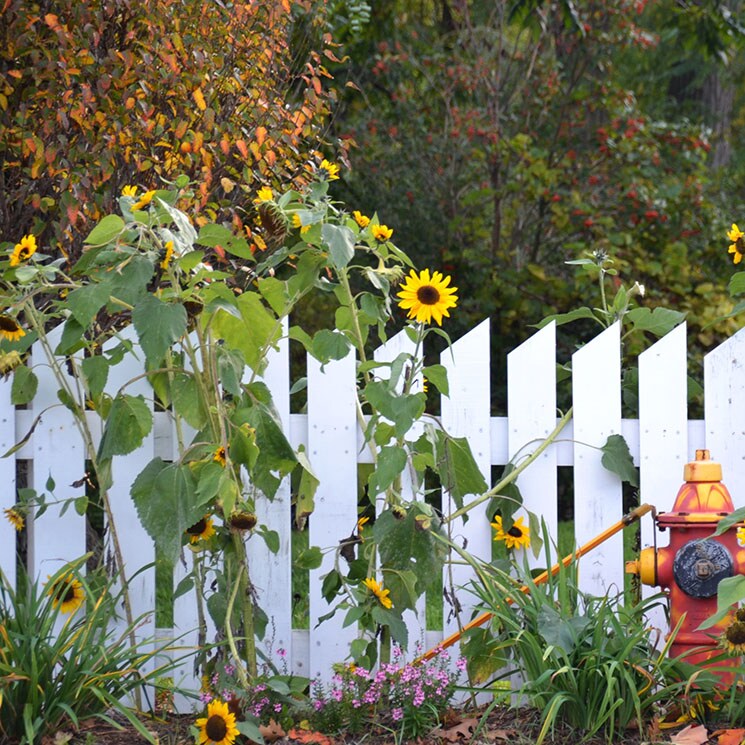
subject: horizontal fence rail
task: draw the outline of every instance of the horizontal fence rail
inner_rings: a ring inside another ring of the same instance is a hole
[[[745,504],[745,390],[742,384],[745,359],[745,329],[704,356],[704,420],[688,420],[686,327],[683,323],[639,355],[639,418],[622,419],[620,340],[619,325],[611,326],[572,356],[572,420],[556,441],[517,480],[527,508],[543,518],[551,535],[557,537],[558,468],[571,468],[576,543],[582,544],[622,517],[623,495],[620,479],[602,466],[600,449],[611,434],[623,434],[640,474],[639,500],[669,510],[682,481],[683,467],[699,448],[707,448],[720,463],[736,507]],[[487,483],[493,484],[492,469],[527,457],[557,425],[556,326],[550,323],[509,354],[507,361],[508,416],[490,416],[489,320],[452,344],[439,361],[448,369],[450,396],[441,400],[439,421],[452,435],[466,437]],[[358,467],[373,462],[358,422],[355,405],[355,362],[352,356],[324,365],[308,359],[307,414],[290,413],[289,348],[285,341],[271,359],[264,379],[272,392],[282,423],[294,447],[303,446],[320,482],[308,528],[310,545],[332,548],[354,531],[358,514]],[[342,613],[317,626],[317,619],[330,610],[321,595],[322,579],[332,566],[332,552],[325,553],[323,566],[310,572],[308,630],[293,629],[291,486],[286,478],[274,501],[259,505],[259,519],[279,534],[279,553],[271,553],[261,539],[248,540],[253,584],[270,621],[264,648],[270,654],[284,648],[293,671],[312,678],[330,679],[333,664],[344,660],[356,630],[343,627]],[[14,408],[10,402],[11,380],[0,381],[0,451],[5,452],[27,435],[39,414],[41,418],[27,442],[10,456],[0,460],[0,510],[14,506],[18,478],[42,492],[50,476],[55,482],[54,496],[65,501],[82,495],[79,482],[85,471],[84,449],[70,414],[56,399],[57,384],[35,348],[30,362],[39,378],[39,394],[27,408]],[[154,546],[139,522],[129,492],[133,479],[152,458],[176,459],[173,425],[168,412],[154,413],[154,427],[141,448],[127,456],[115,458],[111,498],[129,577],[154,560]],[[85,517],[54,504],[39,519],[29,518],[25,537],[27,568],[33,576],[46,576],[87,551]],[[150,612],[150,620],[138,630],[142,638],[175,636],[186,649],[196,646],[197,611],[192,592],[175,600],[173,629],[154,629],[155,571],[149,568],[137,575],[133,589],[136,615]],[[581,560],[581,589],[599,595],[624,585],[623,543],[620,534]],[[477,556],[490,560],[493,533],[481,506],[467,522],[453,526],[454,533]],[[458,627],[445,606],[443,629],[426,629],[424,606],[405,616],[410,639],[431,646]],[[18,535],[8,522],[0,519],[0,567],[11,582],[15,580]],[[144,372],[133,358],[128,366],[118,365],[106,389],[113,395],[127,381]],[[376,352],[376,360],[391,360],[408,346],[401,334]],[[198,689],[191,662],[184,662],[177,682]],[[455,585],[465,588],[472,579],[466,566],[454,565]],[[642,546],[653,544],[651,521],[642,521]],[[153,397],[144,377],[127,391]],[[472,596],[464,589],[458,594],[468,621]],[[175,584],[189,569],[189,551],[176,570]],[[88,412],[94,432],[102,430],[95,412]]]

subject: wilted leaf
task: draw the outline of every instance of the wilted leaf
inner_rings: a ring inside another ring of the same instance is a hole
[[[689,725],[679,732],[670,736],[670,742],[674,745],[702,745],[708,742],[709,738],[706,727],[697,723],[696,725]]]
[[[609,436],[605,444],[602,448],[603,456],[602,454],[601,462],[604,467],[632,485],[637,487],[639,486],[638,473],[633,463],[633,459],[627,444],[622,435],[615,434]]]

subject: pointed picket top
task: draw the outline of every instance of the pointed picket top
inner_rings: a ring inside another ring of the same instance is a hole
[[[507,358],[508,400],[508,445],[511,462],[516,466],[526,457],[530,455],[556,426],[556,324],[552,321],[510,353]],[[523,498],[524,508],[543,519],[550,535],[557,540],[557,461],[555,448],[550,447],[518,477],[517,485]],[[546,565],[542,557],[536,558],[528,551],[529,560],[536,564]]]
[[[640,502],[652,504],[661,512],[671,509],[682,480],[684,466],[688,459],[687,392],[687,326],[682,323],[642,353],[639,357],[639,405],[640,475]],[[651,520],[642,520],[642,548],[654,543],[654,528]]]
[[[486,319],[441,354],[440,361],[447,371],[450,395],[441,397],[441,420],[444,428],[451,436],[467,438],[474,457],[488,485],[491,483],[490,374],[490,321]],[[468,522],[458,519],[449,524],[450,535],[462,545],[467,542],[468,551],[473,555],[487,561],[491,560],[491,530],[483,505],[471,511]],[[445,566],[444,577],[445,586],[450,592],[451,584],[461,608],[461,623],[470,619],[475,600],[466,588],[473,578],[470,568],[461,564]],[[458,629],[458,620],[447,604],[444,609],[444,632],[446,636]],[[454,512],[457,506],[443,494],[443,509],[446,515]]]
[[[71,485],[84,477],[86,456],[85,447],[71,412],[61,404],[57,396],[59,384],[48,362],[41,344],[38,340],[33,346],[31,356],[34,371],[38,379],[38,393],[30,405],[34,416],[43,415],[33,434],[32,445],[33,458],[29,484],[38,494],[47,493],[46,486],[50,475],[55,483],[54,500],[70,500],[82,495],[81,489]],[[68,504],[65,513],[61,514],[66,502],[50,506],[34,524],[29,549],[29,563],[37,577],[51,575],[67,563],[84,555],[86,551],[86,520]],[[48,333],[49,344],[54,349],[61,339],[63,327],[59,326]],[[64,359],[60,363],[64,371]]]
[[[745,435],[745,388],[742,383],[745,378],[745,328],[741,330],[704,357],[704,387],[706,438],[706,447],[709,451],[712,459],[722,464],[723,481],[729,488],[735,507],[745,506],[745,455],[743,449],[743,439]]]
[[[601,464],[602,454],[599,448],[603,447],[610,435],[621,435],[621,392],[620,323],[615,323],[572,355],[573,416],[574,420],[574,511],[575,539],[578,545],[582,545],[619,520],[623,513],[621,480]],[[579,572],[580,586],[583,591],[596,595],[623,591],[624,577],[622,534],[616,534],[581,560]]]
[[[315,509],[309,520],[309,543],[324,549],[337,549],[340,541],[350,536],[355,529],[357,521],[357,463],[356,356],[351,352],[341,360],[329,362],[323,368],[316,359],[308,358],[308,457],[319,483],[315,498]],[[350,642],[356,637],[355,624],[343,627],[344,611],[323,622],[310,639],[310,669],[305,671],[295,668],[293,672],[328,682],[333,674],[333,665],[347,659]],[[310,614],[309,625],[313,630],[320,618],[331,610],[323,598],[321,592],[323,577],[334,568],[335,551],[325,551],[321,567],[310,572],[309,594]]]
[[[259,522],[278,535],[280,549],[274,554],[260,536],[254,535],[246,543],[252,582],[258,594],[258,604],[269,617],[271,633],[267,632],[263,641],[258,642],[271,661],[281,667],[281,660],[275,656],[280,648],[292,659],[292,615],[291,490],[290,478],[286,477],[281,483],[273,499],[260,498],[256,502],[256,514]],[[289,440],[290,406],[290,378],[289,341],[286,335],[286,320],[283,325],[283,335],[275,349],[271,349],[267,356],[267,367],[262,377],[270,392],[285,434]]]
[[[13,508],[16,501],[16,460],[13,456],[6,458],[0,458],[0,482],[5,486],[0,492],[0,568],[10,586],[15,588],[16,576],[16,544],[17,532],[13,525],[7,520],[4,510]],[[0,456],[15,445],[19,437],[16,433],[15,418],[15,409],[11,402],[11,395],[12,377],[0,378]]]

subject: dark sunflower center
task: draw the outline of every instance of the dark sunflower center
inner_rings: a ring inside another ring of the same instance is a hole
[[[187,529],[187,533],[191,535],[199,535],[205,531],[207,524],[206,519],[203,518],[193,525]]]
[[[254,528],[257,522],[257,517],[254,513],[241,512],[231,516],[231,526],[243,530],[248,530]]]
[[[510,536],[517,538],[521,538],[523,536],[523,532],[520,528],[513,525],[507,532]]]
[[[212,715],[207,721],[205,727],[205,732],[210,740],[217,742],[223,740],[227,733],[227,725],[222,716],[216,715]]]
[[[729,642],[735,645],[745,644],[745,623],[739,622],[735,622],[729,626],[725,632],[726,637]]]
[[[63,603],[66,603],[75,600],[75,589],[73,583],[68,583],[64,589],[64,593],[61,599]]]
[[[417,289],[417,298],[423,305],[435,305],[440,299],[440,294],[434,286],[430,285],[424,285]]]
[[[740,237],[736,240],[735,244],[736,248],[740,253],[744,253],[745,251],[745,239],[742,237]]]
[[[13,332],[18,331],[19,327],[15,320],[8,316],[0,316],[0,330],[8,332]]]
[[[18,256],[20,260],[25,260],[31,256],[31,252],[30,248],[23,246],[19,251]]]

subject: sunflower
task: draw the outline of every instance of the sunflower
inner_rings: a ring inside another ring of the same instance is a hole
[[[190,543],[195,544],[202,540],[207,540],[216,533],[214,527],[212,518],[210,516],[206,516],[187,529],[186,532],[190,537]]]
[[[123,196],[135,198],[137,194],[138,188],[136,185],[125,185],[122,189],[121,195]]]
[[[17,340],[25,336],[25,331],[20,326],[15,319],[8,315],[0,314],[0,336],[12,341]]]
[[[738,228],[737,224],[733,223],[731,228],[726,237],[732,242],[728,249],[728,253],[734,254],[733,260],[735,265],[736,264],[740,263],[745,253],[745,234]]]
[[[173,241],[167,241],[164,246],[165,252],[164,258],[160,263],[160,267],[164,270],[168,268],[171,259],[173,254],[174,248]]]
[[[370,218],[362,214],[359,210],[354,210],[352,214],[353,217],[358,226],[363,229],[367,227],[370,222]]]
[[[257,193],[257,197],[253,201],[256,205],[264,202],[273,201],[273,193],[271,188],[267,186],[262,186]]]
[[[257,517],[255,513],[244,511],[235,511],[230,515],[229,522],[230,527],[240,531],[244,531],[253,529],[257,523]]]
[[[378,225],[374,225],[371,227],[371,231],[375,239],[380,242],[383,243],[387,241],[391,238],[393,232],[393,228],[388,228],[386,225],[380,224]]]
[[[732,655],[737,656],[745,654],[745,622],[738,620],[734,620],[724,631],[720,640],[720,645]]]
[[[392,607],[392,601],[389,596],[390,590],[382,588],[380,584],[374,579],[370,578],[366,578],[363,583],[377,599],[384,608],[389,609]]]
[[[48,589],[47,593],[52,599],[52,605],[63,613],[72,613],[82,605],[85,596],[80,581],[75,578],[71,573],[68,574],[55,580]]]
[[[155,194],[155,190],[149,190],[144,193],[132,206],[132,211],[141,210],[146,207],[151,203],[153,198]]]
[[[370,518],[366,516],[361,516],[357,522],[357,533],[360,537],[364,529],[364,526],[368,523]]]
[[[504,541],[507,548],[510,549],[523,547],[528,548],[530,543],[529,527],[524,524],[524,517],[519,517],[507,531],[504,531],[502,517],[498,515],[494,515],[494,521],[490,524],[496,530],[495,541]]]
[[[319,176],[324,180],[337,180],[339,177],[339,166],[330,162],[325,158],[321,163],[319,169]]]
[[[9,523],[14,527],[16,531],[20,532],[24,527],[24,518],[22,514],[13,508],[4,509],[5,516]]]
[[[226,456],[226,448],[223,446],[219,446],[215,452],[213,457],[213,461],[218,463],[224,467],[227,461]]]
[[[37,251],[37,245],[35,236],[31,234],[24,236],[23,237],[20,242],[15,245],[10,257],[10,266],[14,267],[27,260]]]
[[[214,700],[208,704],[207,716],[196,720],[195,724],[199,729],[199,745],[232,745],[240,733],[236,726],[236,716],[230,712],[227,703],[219,700]]]
[[[451,280],[450,276],[443,277],[440,272],[434,271],[431,277],[428,269],[424,269],[418,276],[413,269],[401,287],[399,306],[403,309],[408,311],[408,318],[413,319],[421,323],[431,323],[432,318],[441,326],[443,316],[449,316],[449,309],[455,307],[458,297],[454,294],[458,288],[448,286]]]

